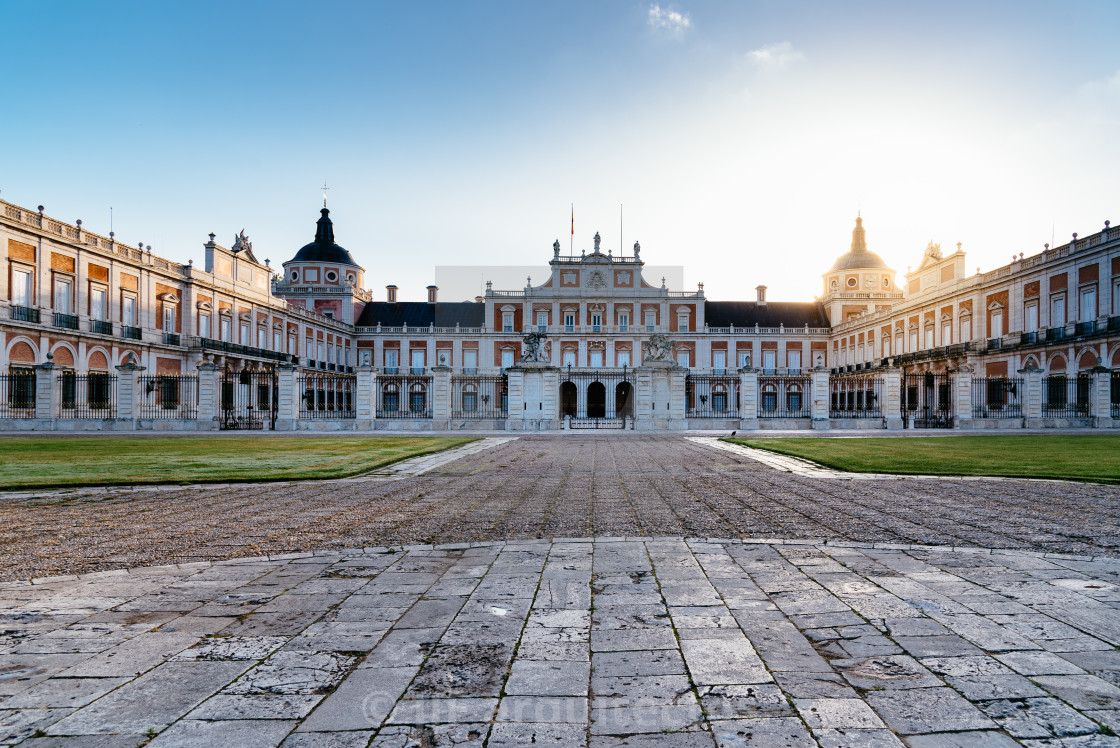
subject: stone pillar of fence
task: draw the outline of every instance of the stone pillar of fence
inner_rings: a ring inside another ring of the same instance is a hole
[[[277,412],[275,429],[279,431],[290,431],[296,429],[299,416],[300,400],[298,369],[290,363],[280,363],[277,368],[277,385],[276,400]]]
[[[1022,378],[1021,408],[1024,420],[1024,427],[1040,427],[1043,413],[1043,383],[1044,371],[1033,366],[1018,371]]]
[[[559,387],[560,369],[545,362],[522,362],[508,370],[507,429],[527,431],[548,430],[564,428],[559,419]]]
[[[758,369],[746,367],[739,369],[740,401],[740,428],[744,430],[758,430]]]
[[[360,431],[365,430],[371,430],[376,419],[376,373],[373,367],[368,365],[363,365],[356,368],[355,396],[356,429]]]
[[[886,428],[890,430],[903,429],[902,410],[902,371],[894,366],[888,366],[882,370],[882,414]]]
[[[136,428],[139,415],[139,408],[143,395],[140,391],[139,376],[146,367],[140,366],[130,357],[125,363],[116,367],[117,372],[116,405],[116,418],[119,423],[120,427],[131,430]]]
[[[685,426],[685,390],[687,370],[669,361],[649,361],[635,369],[637,389],[634,430],[683,430]]]
[[[43,423],[40,427],[53,428],[58,415],[58,410],[60,402],[61,388],[58,378],[60,371],[59,367],[52,362],[53,355],[48,353],[46,362],[33,366],[36,378],[35,401],[35,408],[36,420]]]
[[[437,365],[431,368],[432,376],[432,430],[447,430],[450,424],[451,406],[451,379],[452,369],[448,366]]]
[[[221,407],[221,384],[222,368],[208,361],[198,364],[198,409],[197,422],[199,430],[216,430],[220,429]]]
[[[1101,361],[1098,356],[1098,365],[1092,369],[1092,405],[1094,421],[1094,426],[1098,428],[1113,428],[1113,421],[1111,414],[1111,370],[1101,365]]]
[[[829,373],[826,369],[820,367],[812,369],[808,395],[809,399],[812,428],[816,430],[826,430],[830,428],[829,405]]]
[[[951,379],[953,391],[951,395],[953,410],[955,414],[954,427],[959,429],[972,427],[972,400],[973,378],[976,367],[966,362],[951,372]]]

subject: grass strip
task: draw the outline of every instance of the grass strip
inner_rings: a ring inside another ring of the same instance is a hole
[[[807,459],[835,469],[851,472],[961,476],[983,476],[1069,480],[1102,483],[1120,483],[1120,434],[1049,435],[1026,434],[1022,435],[867,438],[731,438],[724,441]]]
[[[350,477],[374,470],[398,461],[450,449],[477,440],[469,437],[153,437],[50,437],[0,439],[0,489],[13,489],[146,484],[173,484],[324,479]]]

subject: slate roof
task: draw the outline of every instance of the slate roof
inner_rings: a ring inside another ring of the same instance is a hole
[[[733,301],[705,301],[705,322],[711,327],[726,327],[732,325],[739,327],[752,327],[756,324],[762,327],[777,327],[781,324],[790,327],[830,327],[823,305],[815,302],[769,302],[763,306],[755,302]]]
[[[441,302],[433,304],[419,301],[388,302],[380,301],[367,303],[355,324],[360,327],[376,327],[379,323],[384,326],[424,326],[433,325],[437,327],[480,327],[484,325],[485,305],[477,302]]]

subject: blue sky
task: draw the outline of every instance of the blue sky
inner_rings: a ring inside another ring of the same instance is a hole
[[[639,239],[648,263],[686,265],[686,282],[704,281],[710,299],[751,298],[755,284],[766,283],[775,299],[807,299],[820,292],[820,275],[847,246],[856,211],[863,211],[870,245],[900,272],[919,261],[927,241],[965,245],[971,267],[997,267],[1017,252],[1035,253],[1054,235],[1059,243],[1120,219],[1120,53],[1110,40],[1120,20],[1120,3],[1112,2],[771,2],[365,3],[10,3],[0,58],[9,85],[1,105],[7,146],[0,156],[0,197],[106,233],[112,205],[117,236],[174,259],[199,258],[208,231],[226,243],[244,227],[260,255],[278,265],[312,237],[324,179],[339,241],[367,268],[367,286],[400,285],[405,298],[421,299],[437,265],[545,264],[554,238],[568,246],[569,204],[576,203],[576,252],[601,230],[605,249],[619,247],[618,205],[625,203],[624,247]]]

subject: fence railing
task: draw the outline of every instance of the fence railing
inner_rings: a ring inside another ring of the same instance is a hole
[[[11,320],[36,323],[40,323],[40,310],[36,308],[24,307],[25,306],[12,305],[9,310]]]
[[[175,375],[147,375],[138,377],[138,394],[139,418],[157,420],[192,420],[197,418],[199,380],[197,375]]]
[[[453,375],[451,379],[451,418],[468,420],[503,419],[508,416],[508,377],[501,375]]]
[[[382,375],[377,378],[377,418],[392,419],[432,419],[432,377],[428,375]]]
[[[64,372],[59,375],[61,394],[59,406],[59,418],[93,419],[116,418],[116,395],[117,377],[104,372],[90,372],[82,375],[72,372]]]
[[[972,381],[971,405],[972,417],[979,419],[1002,419],[1021,418],[1023,414],[1022,406],[1023,380],[1017,377],[975,377]]]
[[[830,397],[830,418],[882,418],[881,394],[882,390],[882,378],[874,376],[843,376],[829,378]]]
[[[1120,371],[1113,371],[1110,375],[1110,414],[1112,418],[1120,418]]]
[[[299,417],[307,419],[352,419],[356,417],[355,403],[356,377],[351,375],[329,374],[304,374],[299,376],[300,405]]]
[[[15,370],[7,374],[0,375],[0,418],[28,419],[36,417],[36,373],[31,370],[23,371]]]
[[[698,374],[698,375],[689,374],[686,380],[685,399],[687,417],[699,419],[734,419],[739,417],[740,401],[740,381],[738,376],[713,374],[709,375]]]
[[[1044,418],[1086,418],[1092,415],[1092,374],[1077,374],[1075,375],[1051,375],[1043,378],[1043,405],[1042,409]]]
[[[758,418],[811,418],[809,395],[811,380],[809,376],[759,376],[758,381]]]

